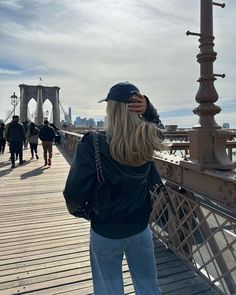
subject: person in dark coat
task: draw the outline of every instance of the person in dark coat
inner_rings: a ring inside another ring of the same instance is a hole
[[[21,165],[26,162],[23,158],[23,144],[25,140],[26,139],[23,125],[19,122],[19,116],[17,115],[12,116],[12,121],[9,125],[6,132],[6,139],[9,143],[11,158],[12,168],[15,168],[15,159],[18,154],[19,157],[19,164]]]
[[[0,153],[3,154],[4,154],[6,142],[5,135],[5,124],[2,122],[0,126]]]
[[[39,133],[39,137],[42,142],[43,149],[44,155],[43,153],[45,164],[46,165],[51,166],[52,154],[52,148],[53,142],[56,135],[53,127],[50,126],[48,120],[45,120],[44,123],[43,127],[40,129]]]
[[[150,192],[160,181],[160,177],[153,160],[154,151],[164,149],[163,139],[160,128],[163,126],[155,109],[146,96],[142,95],[136,86],[128,82],[123,82],[113,86],[106,97],[108,125],[106,132],[96,132],[97,137],[92,133],[87,133],[78,144],[64,190],[64,195],[68,210],[72,215],[91,220],[90,241],[90,259],[93,279],[94,295],[124,295],[124,287],[122,275],[122,262],[125,254],[128,263],[136,294],[162,295],[157,278],[157,273],[152,235],[149,225],[149,219],[152,207]],[[99,201],[96,194],[100,177],[105,180],[111,191],[108,215],[99,215],[99,210],[93,210],[99,208]],[[97,146],[99,147],[100,165],[95,160],[95,151]],[[98,176],[99,168],[103,172]]]

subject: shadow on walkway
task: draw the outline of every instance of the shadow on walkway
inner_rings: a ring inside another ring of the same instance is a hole
[[[4,161],[0,163],[0,168],[7,166],[10,166],[11,165],[11,161],[9,160],[5,161]]]
[[[11,166],[8,164],[9,167],[8,168],[1,171],[0,172],[0,177],[4,176],[10,173],[12,170]]]
[[[44,174],[44,170],[46,170],[50,168],[51,167],[46,166],[43,166],[39,167],[35,169],[22,174],[21,174],[20,178],[23,179],[25,179],[31,177],[37,176],[42,174],[43,172]]]

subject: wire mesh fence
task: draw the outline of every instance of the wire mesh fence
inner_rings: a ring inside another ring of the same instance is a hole
[[[167,183],[168,190],[171,197],[172,207],[165,195],[161,193],[154,203],[151,218],[151,226],[154,233],[161,240],[190,266],[195,271],[205,278],[210,285],[220,294],[236,294],[236,220],[234,216],[203,197],[179,187]]]

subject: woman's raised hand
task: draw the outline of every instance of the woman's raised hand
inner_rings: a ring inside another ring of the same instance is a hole
[[[133,112],[137,112],[139,115],[143,115],[141,114],[145,113],[147,106],[147,102],[145,98],[141,93],[137,93],[137,94],[132,96],[131,98],[131,102],[129,104],[129,111]]]

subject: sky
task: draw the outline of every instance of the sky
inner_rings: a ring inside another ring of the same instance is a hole
[[[174,124],[180,127],[192,127],[198,123],[198,116],[193,114],[192,110],[198,105],[195,98],[199,85],[198,81],[200,69],[195,57],[199,52],[198,36],[186,36],[186,31],[200,32],[200,0],[55,0],[0,0],[0,119],[5,119],[7,113],[11,108],[10,97],[13,92],[20,96],[18,84],[54,86],[60,86],[60,102],[65,110],[71,107],[73,116],[101,118],[105,115],[106,103],[98,104],[98,100],[105,97],[110,87],[118,82],[129,81],[135,84],[143,94],[147,95],[158,111],[164,124]],[[219,74],[226,73],[226,79],[218,78],[214,83],[220,99],[215,103],[223,109],[214,119],[220,125],[227,121],[232,128],[236,128],[236,11],[236,0],[225,0],[227,6],[223,9],[214,5],[214,27],[215,45],[214,49],[217,53],[217,59],[214,63],[214,72]],[[51,111],[51,104],[47,101],[43,109]],[[32,99],[29,106],[32,113],[35,107],[35,103]]]

